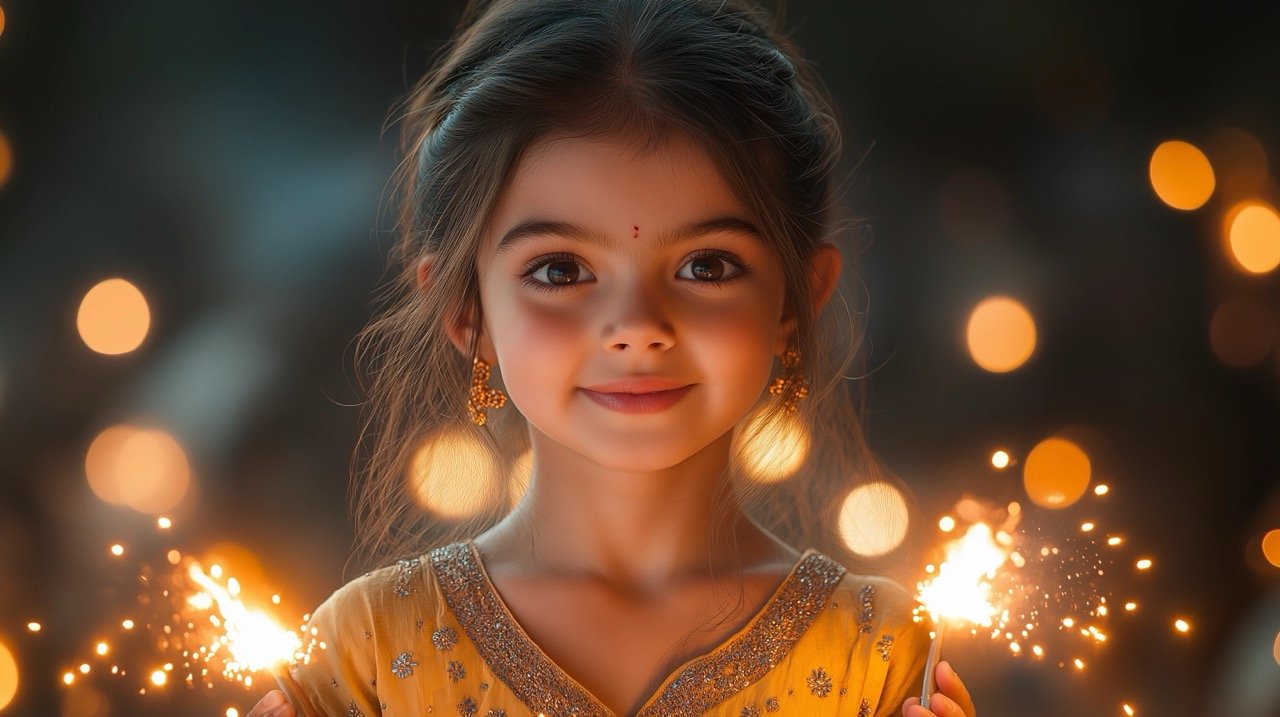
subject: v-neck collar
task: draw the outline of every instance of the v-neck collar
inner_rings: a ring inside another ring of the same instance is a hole
[[[699,715],[761,678],[791,650],[825,605],[846,570],[840,563],[809,547],[763,605],[742,628],[711,651],[688,660],[668,675],[637,711],[636,717],[663,715]],[[494,673],[532,710],[554,717],[569,715],[584,717],[619,717],[553,660],[530,638],[497,592],[471,539],[436,548],[428,556],[449,608]]]

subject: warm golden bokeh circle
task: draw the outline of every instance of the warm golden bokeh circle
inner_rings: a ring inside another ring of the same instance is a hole
[[[107,428],[94,439],[86,453],[85,470],[90,487],[99,498],[111,504],[127,506],[144,513],[161,513],[176,507],[186,494],[190,483],[190,469],[184,450],[173,437],[163,431],[122,424]]]
[[[4,710],[13,700],[19,687],[19,672],[16,658],[9,648],[4,642],[0,641],[0,711]]]
[[[497,502],[506,500],[496,478],[498,471],[490,451],[477,437],[463,430],[452,430],[425,441],[415,453],[407,480],[407,486],[419,505],[445,518],[460,519],[478,514],[494,506]]]
[[[909,515],[905,499],[898,488],[886,482],[878,481],[858,486],[851,491],[841,505],[838,521],[839,534],[851,551],[861,556],[874,557],[891,552],[901,544],[906,534],[909,523]]]
[[[1271,565],[1280,568],[1280,528],[1269,531],[1263,538],[1261,544],[1262,551],[1264,556]]]
[[[762,410],[750,417],[742,430],[745,442],[742,449],[743,469],[750,478],[761,483],[772,483],[784,481],[796,472],[808,456],[810,440],[806,427],[792,414],[775,414],[771,420],[768,413]]]
[[[1211,349],[1217,358],[1225,364],[1237,368],[1244,368],[1255,365],[1263,359],[1276,342],[1278,329],[1276,320],[1269,307],[1256,300],[1237,296],[1223,300],[1214,310],[1209,323],[1209,341]]]
[[[12,147],[6,135],[0,131],[0,187],[4,187],[8,182],[11,176],[13,167],[13,156]]]
[[[972,360],[983,369],[995,373],[1009,372],[1022,366],[1033,353],[1036,345],[1036,327],[1031,314],[1018,300],[1005,296],[994,296],[981,301],[970,313],[966,330],[966,342]]]
[[[1085,451],[1071,441],[1061,438],[1053,437],[1041,441],[1025,457],[1023,478],[1025,490],[1029,498],[1038,505],[1053,509],[1065,508],[1075,503],[1087,490],[1091,477],[1090,461]]]
[[[112,278],[100,282],[88,291],[82,300],[77,315],[77,328],[82,339],[89,348],[99,353],[110,355],[117,355],[135,350],[146,338],[150,325],[150,311],[145,298],[138,288],[124,278]]]
[[[1272,205],[1259,200],[1251,200],[1235,204],[1224,218],[1225,231],[1229,253],[1236,266],[1247,273],[1260,274],[1270,272],[1280,265],[1280,215]]]
[[[1170,140],[1162,143],[1153,151],[1149,164],[1149,177],[1152,188],[1160,199],[1170,207],[1182,210],[1192,210],[1203,206],[1214,192],[1215,178],[1212,166],[1205,154],[1195,146],[1182,140]]]

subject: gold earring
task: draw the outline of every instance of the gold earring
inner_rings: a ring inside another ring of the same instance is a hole
[[[487,419],[487,413],[482,409],[489,408],[499,408],[505,405],[507,397],[501,389],[487,387],[486,385],[490,377],[490,365],[477,356],[473,358],[472,379],[467,406],[468,413],[475,424],[479,426],[485,426]]]
[[[797,411],[799,401],[808,395],[808,386],[799,370],[800,362],[800,352],[788,348],[781,356],[783,371],[782,375],[774,379],[769,388],[769,393],[776,396],[783,396],[780,400],[785,411],[792,414]]]

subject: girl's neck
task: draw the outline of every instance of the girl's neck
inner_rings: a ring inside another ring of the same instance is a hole
[[[687,580],[722,576],[733,573],[738,564],[743,571],[775,571],[792,563],[799,554],[750,520],[741,510],[731,490],[723,482],[732,434],[726,434],[683,462],[661,470],[640,473],[608,468],[588,461],[543,436],[535,438],[533,475],[524,499],[504,520],[474,539],[490,567],[530,575],[573,578],[590,577],[634,593],[658,591]]]

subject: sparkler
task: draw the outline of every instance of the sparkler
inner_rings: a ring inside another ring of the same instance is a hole
[[[920,699],[921,706],[928,708],[935,688],[933,673],[940,656],[947,620],[962,621],[989,627],[998,610],[991,602],[991,582],[997,571],[1008,559],[1009,548],[998,543],[990,527],[984,523],[974,523],[963,537],[948,544],[945,550],[946,558],[938,568],[936,577],[926,583],[922,581],[918,587],[918,600],[930,614],[936,627],[927,660]]]

